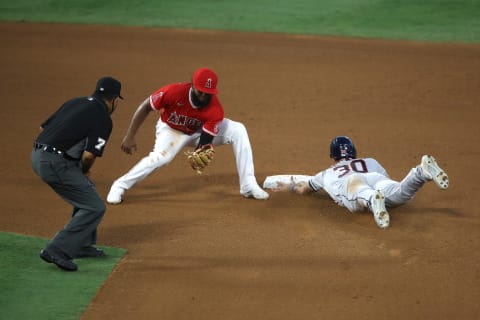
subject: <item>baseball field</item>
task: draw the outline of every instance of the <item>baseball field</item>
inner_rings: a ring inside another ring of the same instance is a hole
[[[0,0],[0,84],[3,154],[1,158],[1,225],[0,316],[8,309],[8,319],[25,319],[38,313],[40,319],[210,319],[480,319],[480,212],[476,205],[480,137],[479,116],[480,94],[480,33],[478,1],[331,1],[261,1],[253,2],[213,1],[176,1],[172,3],[136,1],[98,2],[88,1],[47,1],[54,9],[41,2]],[[97,78],[108,74],[122,80],[124,100],[113,115],[114,128],[103,157],[96,160],[91,177],[104,198],[113,182],[153,148],[156,114],[151,114],[138,133],[138,152],[128,157],[119,148],[134,110],[151,92],[168,83],[189,80],[194,69],[204,66],[214,69],[219,77],[219,95],[227,117],[246,125],[253,150],[257,179],[261,184],[266,176],[278,174],[314,174],[331,165],[328,147],[333,136],[348,135],[355,141],[360,156],[374,156],[397,181],[419,162],[423,154],[433,154],[450,176],[450,188],[442,191],[427,183],[410,204],[390,210],[390,228],[380,230],[369,213],[350,214],[323,194],[302,197],[288,193],[271,193],[267,202],[241,198],[231,145],[216,148],[216,157],[202,176],[196,176],[180,153],[168,167],[161,169],[129,191],[122,205],[110,206],[99,228],[98,244],[111,253],[112,260],[80,261],[78,273],[64,272],[39,260],[37,246],[51,237],[68,221],[70,208],[33,173],[30,166],[31,147],[41,122],[69,98],[92,93]],[[87,305],[70,313],[56,312],[55,303],[62,302],[58,309],[66,310],[76,294],[90,295]],[[10,244],[13,234],[27,237],[15,247]],[[22,288],[16,288],[9,268],[15,270]],[[25,258],[10,263],[12,252]],[[84,289],[86,279],[100,281]],[[18,305],[13,311],[5,301]],[[110,273],[100,279],[99,272]]]

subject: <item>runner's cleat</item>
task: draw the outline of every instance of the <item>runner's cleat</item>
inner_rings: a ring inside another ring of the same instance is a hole
[[[384,229],[388,227],[389,225],[389,215],[386,209],[385,204],[385,198],[383,194],[380,190],[377,190],[372,198],[370,202],[370,208],[373,214],[374,218],[375,221],[379,228]]]
[[[434,157],[429,155],[424,155],[421,160],[421,167],[424,175],[427,180],[433,180],[437,185],[441,189],[447,189],[449,185],[449,180],[448,176],[438,165]]]

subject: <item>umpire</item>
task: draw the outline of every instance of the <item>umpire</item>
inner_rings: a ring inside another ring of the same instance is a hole
[[[93,246],[96,242],[97,227],[103,218],[106,208],[93,183],[89,178],[89,171],[97,157],[101,157],[112,130],[111,114],[116,108],[121,98],[121,82],[111,77],[104,77],[98,80],[94,93],[90,96],[75,98],[66,102],[41,125],[42,130],[34,143],[31,158],[33,171],[62,198],[73,206],[71,220],[54,237],[40,253],[40,258],[49,263],[53,263],[62,269],[69,271],[77,271],[77,266],[71,259],[86,257],[101,257],[106,254],[100,249]]]

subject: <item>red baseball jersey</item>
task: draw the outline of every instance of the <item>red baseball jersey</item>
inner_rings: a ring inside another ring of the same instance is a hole
[[[150,95],[150,105],[155,110],[159,110],[161,114],[161,120],[166,123],[171,127],[175,129],[190,135],[197,132],[200,128],[215,137],[218,133],[218,125],[223,120],[224,114],[223,108],[216,95],[212,95],[211,100],[208,106],[201,108],[195,108],[190,99],[190,95],[191,83],[176,83],[167,85],[159,89]]]

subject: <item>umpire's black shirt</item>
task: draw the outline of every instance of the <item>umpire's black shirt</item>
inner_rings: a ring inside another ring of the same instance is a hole
[[[81,153],[84,149],[99,157],[103,154],[103,151],[112,130],[112,122],[108,108],[103,100],[94,95],[92,96],[75,98],[66,102],[40,126],[44,129],[35,140],[39,143],[51,146],[68,153],[71,157],[80,158],[81,154],[78,151],[68,152],[75,147],[82,143]]]

